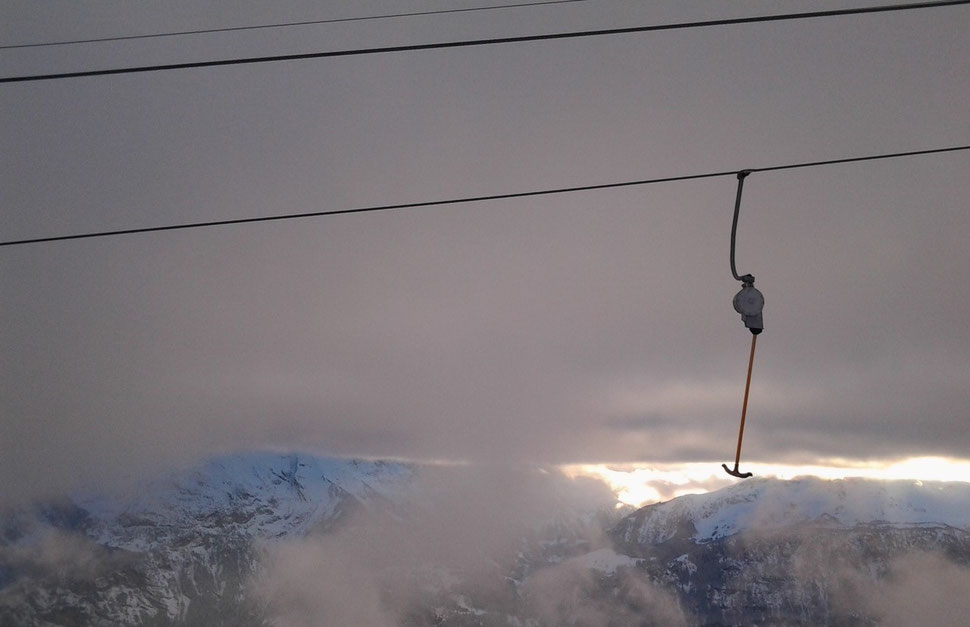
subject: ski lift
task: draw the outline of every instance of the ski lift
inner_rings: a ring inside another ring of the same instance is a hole
[[[735,461],[733,470],[725,464],[721,465],[728,474],[738,478],[752,477],[752,472],[739,472],[739,465],[754,356],[758,336],[763,330],[762,312],[764,304],[764,295],[754,286],[755,278],[752,274],[738,275],[735,264],[735,244],[741,197],[744,179],[750,174],[751,170],[741,170],[737,175],[738,182],[731,235],[730,262],[733,277],[742,283],[742,289],[734,296],[733,303],[735,311],[739,313],[746,328],[750,330],[752,337],[740,422]]]

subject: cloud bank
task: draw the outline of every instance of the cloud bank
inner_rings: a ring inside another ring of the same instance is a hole
[[[598,509],[608,515],[615,501],[611,491],[602,483],[588,479],[570,479],[556,472],[479,466],[423,469],[416,478],[416,493],[409,496],[405,505],[382,511],[363,511],[335,532],[267,544],[265,568],[250,587],[281,626],[298,627],[320,624],[398,626],[409,615],[423,615],[437,607],[450,607],[454,611],[495,613],[524,611],[544,613],[553,573],[552,569],[521,593],[514,577],[526,553],[537,550],[542,541],[556,540],[587,550],[602,543],[600,520],[589,515]],[[575,579],[576,595],[592,581]]]

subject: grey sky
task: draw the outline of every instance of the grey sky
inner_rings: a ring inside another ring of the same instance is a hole
[[[735,180],[727,177],[592,193],[0,249],[2,403],[0,469],[7,493],[41,490],[184,462],[212,451],[271,446],[307,448],[329,454],[527,462],[727,461],[733,453],[749,339],[730,303],[736,287],[727,265]],[[719,171],[970,143],[969,7],[465,49],[7,85],[0,87],[0,201],[3,239],[416,201]],[[932,454],[966,457],[970,438],[970,247],[970,156],[954,154],[751,175],[746,184],[738,242],[738,270],[755,274],[766,296],[765,333],[759,343],[745,452],[758,461],[811,461],[822,457],[877,458]],[[1,75],[637,25],[778,12],[775,2],[591,2],[570,5],[170,40],[0,51]],[[14,43],[418,10],[459,4],[384,2],[223,7],[213,3],[59,5],[9,1],[0,24],[0,41]],[[846,7],[844,2],[787,2],[784,11]]]

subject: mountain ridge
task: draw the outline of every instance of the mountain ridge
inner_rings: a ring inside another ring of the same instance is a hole
[[[643,506],[627,518],[623,541],[629,542],[635,539],[628,534],[636,526],[639,542],[655,544],[684,534],[684,524],[694,527],[688,537],[697,541],[716,540],[750,528],[771,529],[825,519],[829,525],[850,526],[857,524],[883,522],[890,525],[944,524],[959,528],[970,528],[970,483],[959,482],[885,481],[855,478],[828,480],[811,477],[801,477],[790,480],[763,478],[749,479],[714,492],[681,496],[670,501]]]
[[[0,530],[0,625],[259,624],[260,608],[248,599],[248,582],[260,569],[261,552],[258,543],[302,536],[315,530],[324,531],[340,523],[352,511],[382,506],[399,497],[413,470],[407,465],[389,462],[333,459],[300,454],[255,452],[215,457],[186,470],[175,471],[139,484],[123,496],[90,492],[4,514]]]
[[[667,502],[645,506],[622,520],[610,533],[617,553],[638,559],[635,575],[674,594],[694,625],[774,624],[826,624],[871,625],[893,619],[882,606],[887,598],[904,598],[915,607],[925,602],[894,582],[906,580],[910,563],[922,564],[928,581],[947,569],[957,581],[970,581],[970,484],[955,482],[880,481],[863,479],[830,480],[803,478],[787,481],[768,479],[747,480],[716,492],[681,497]],[[943,607],[955,602],[951,597],[933,601]],[[939,624],[960,624],[941,618]]]
[[[479,589],[452,573],[440,571],[431,597],[409,596],[409,607],[396,624],[456,627],[517,624],[535,627],[577,623],[578,615],[605,625],[690,624],[875,624],[885,617],[875,600],[907,595],[890,586],[901,577],[899,563],[913,564],[970,583],[970,484],[958,482],[879,481],[867,479],[825,480],[804,476],[790,481],[756,477],[713,492],[688,495],[642,507],[618,520],[585,515],[586,526],[574,527],[549,510],[549,527],[522,544],[514,564],[505,565],[505,588]],[[121,497],[90,493],[0,517],[0,625],[270,625],[269,606],[252,596],[252,583],[263,573],[267,547],[293,545],[311,554],[332,537],[345,553],[354,535],[333,535],[384,515],[380,533],[405,533],[418,527],[400,523],[409,503],[422,490],[462,484],[432,483],[421,488],[418,467],[400,463],[326,458],[309,455],[255,452],[215,457],[189,469],[164,475]],[[465,529],[440,529],[472,546],[484,540]],[[430,565],[398,560],[395,567],[414,568],[406,577],[417,580]],[[594,541],[588,525],[598,519],[605,535]],[[340,582],[351,573],[333,572],[327,581]],[[414,539],[391,536],[388,548]],[[514,517],[515,512],[483,510],[492,515]],[[493,582],[504,577],[492,562]],[[425,522],[436,515],[419,507]],[[517,490],[522,486],[498,485],[497,490]]]

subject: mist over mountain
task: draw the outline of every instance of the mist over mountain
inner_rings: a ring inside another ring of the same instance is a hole
[[[970,584],[970,483],[943,483],[751,479],[713,493],[686,496],[634,510],[617,510],[611,493],[598,480],[569,478],[550,469],[467,466],[432,467],[374,461],[328,459],[302,454],[252,453],[217,457],[191,470],[169,473],[125,495],[81,494],[3,513],[0,528],[0,625],[515,625],[537,627],[542,625],[899,624],[960,624],[970,607],[964,592]]]
[[[217,458],[187,472],[173,473],[142,485],[127,495],[84,494],[4,514],[0,561],[0,624],[261,624],[261,612],[249,599],[246,582],[259,570],[260,542],[327,531],[359,509],[390,507],[412,472],[407,466],[378,462],[330,460],[306,456],[257,453]]]
[[[955,586],[970,584],[970,484],[858,480],[829,481],[807,478],[788,481],[752,479],[709,494],[684,496],[665,503],[644,507],[626,518],[610,532],[617,551],[638,559],[637,571],[652,582],[677,593],[680,602],[694,614],[696,624],[914,624],[913,619],[924,624],[962,624],[968,606],[963,595],[947,594]],[[915,589],[910,583],[917,580],[924,583]]]

